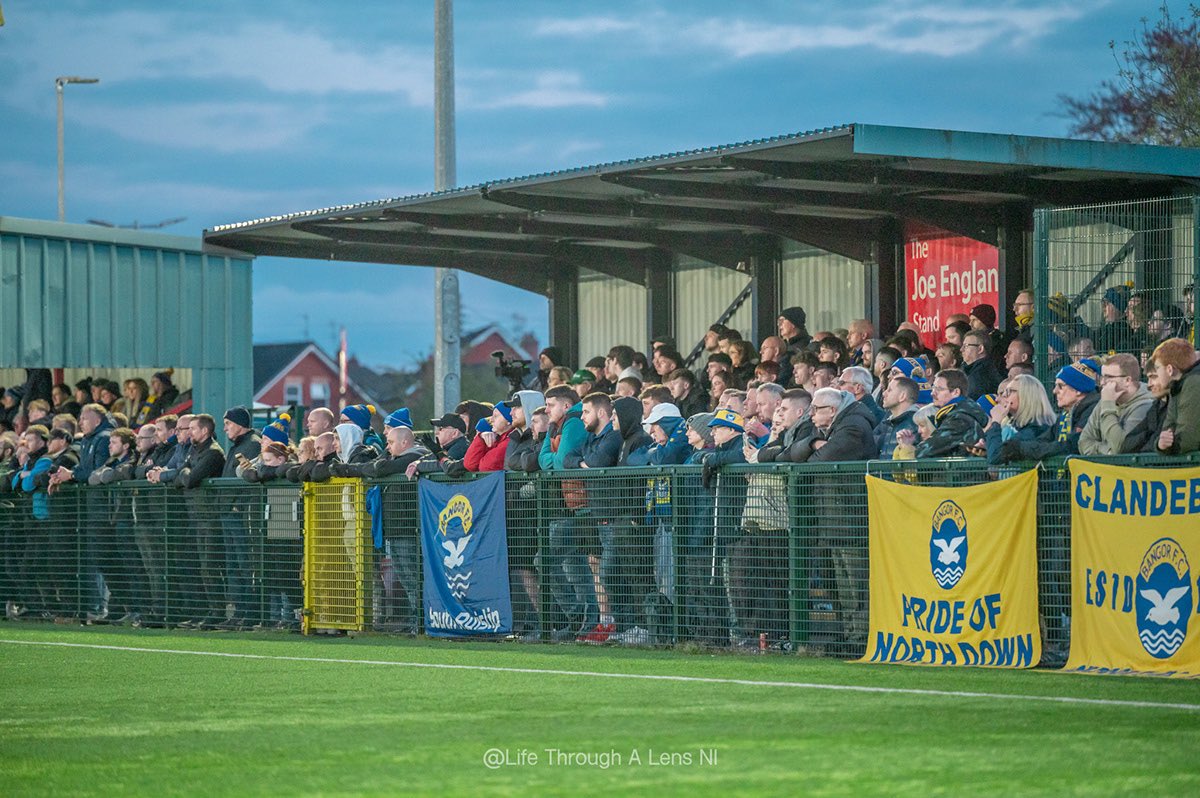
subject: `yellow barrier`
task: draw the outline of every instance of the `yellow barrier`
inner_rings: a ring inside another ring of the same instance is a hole
[[[365,488],[362,479],[336,478],[324,483],[305,483],[304,488],[304,604],[302,630],[307,635],[318,629],[363,631],[370,614],[367,602],[369,585],[373,584],[373,552],[370,537],[369,518],[365,506]]]

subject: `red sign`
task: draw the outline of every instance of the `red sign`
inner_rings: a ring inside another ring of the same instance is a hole
[[[977,304],[987,304],[999,309],[999,252],[997,247],[965,237],[922,230],[908,236],[905,251],[907,318],[919,328],[923,343],[932,350],[942,341],[947,318],[954,314],[967,314]]]

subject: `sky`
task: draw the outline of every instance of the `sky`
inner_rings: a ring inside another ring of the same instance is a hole
[[[1057,111],[1059,94],[1084,95],[1117,71],[1108,43],[1133,38],[1143,16],[1156,16],[1158,1],[928,0],[756,0],[752,2],[617,0],[606,2],[459,0],[454,5],[458,186],[857,122],[1062,137],[1070,125]],[[100,77],[100,84],[66,86],[66,221],[146,225],[186,216],[163,232],[194,237],[215,225],[304,210],[423,193],[433,190],[433,0],[207,0],[201,4],[155,0],[0,0],[7,25],[0,28],[0,216],[56,218],[55,76]],[[312,339],[333,350],[338,327],[346,326],[352,354],[373,367],[408,368],[433,349],[432,269],[259,257],[254,266],[254,339],[259,343]],[[547,303],[543,297],[472,275],[461,275],[464,327],[493,323],[547,340]]]

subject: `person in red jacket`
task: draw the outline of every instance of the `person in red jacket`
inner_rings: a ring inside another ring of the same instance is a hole
[[[497,403],[489,420],[491,430],[481,431],[475,437],[467,451],[463,464],[468,471],[479,472],[503,471],[509,439],[512,429],[512,404],[506,401]]]

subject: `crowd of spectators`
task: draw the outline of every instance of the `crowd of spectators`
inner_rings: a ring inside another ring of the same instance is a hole
[[[69,396],[54,385],[54,403],[24,402],[28,423],[19,440],[1,439],[6,487],[34,494],[35,501],[65,482],[98,483],[137,479],[191,489],[210,476],[317,483],[335,477],[420,476],[492,471],[559,473],[563,510],[537,543],[510,543],[510,563],[525,606],[518,635],[539,637],[538,607],[550,606],[555,640],[643,643],[656,639],[655,620],[680,592],[690,597],[680,616],[698,640],[754,645],[786,639],[787,498],[777,471],[722,480],[722,466],[743,463],[805,463],[959,457],[982,458],[1000,474],[1014,463],[1071,454],[1186,453],[1200,450],[1200,363],[1190,326],[1191,290],[1180,314],[1167,317],[1127,292],[1112,288],[1104,294],[1105,325],[1090,331],[1057,296],[1052,299],[1049,349],[1055,382],[1049,394],[1035,376],[1031,291],[1021,291],[1014,304],[1015,330],[998,330],[996,309],[986,304],[947,319],[932,351],[911,323],[882,338],[869,320],[855,319],[844,329],[808,333],[802,307],[782,310],[775,332],[755,346],[736,330],[715,323],[704,336],[702,362],[691,365],[670,338],[654,340],[648,356],[623,343],[575,368],[554,348],[545,349],[527,388],[493,404],[471,399],[429,424],[433,433],[418,433],[406,407],[385,416],[369,405],[314,410],[305,417],[305,434],[294,447],[286,414],[258,434],[245,407],[230,408],[223,417],[228,452],[213,439],[217,423],[209,414],[154,416],[163,393],[161,381],[118,396],[107,382]],[[253,575],[247,552],[245,507],[235,503],[208,513],[188,538],[188,626],[241,628],[247,621]],[[106,576],[98,565],[87,617],[102,620],[118,604],[127,623],[162,620],[162,596],[145,586],[162,567],[161,546],[137,539],[136,549]],[[838,592],[865,583],[865,554],[831,526],[816,533],[831,579]],[[584,469],[698,464],[694,491],[666,478],[626,480],[589,492]],[[394,610],[404,629],[416,631],[419,561],[414,535],[387,551],[406,603]],[[830,594],[827,605],[849,635],[865,636],[865,595]],[[703,502],[708,531],[671,529],[671,504]],[[837,516],[837,479],[831,476],[818,497]],[[9,581],[8,613],[34,602]],[[287,596],[278,596],[271,619],[287,626]],[[551,592],[550,602],[536,595],[539,583]],[[65,412],[71,399],[82,406],[75,415]]]

